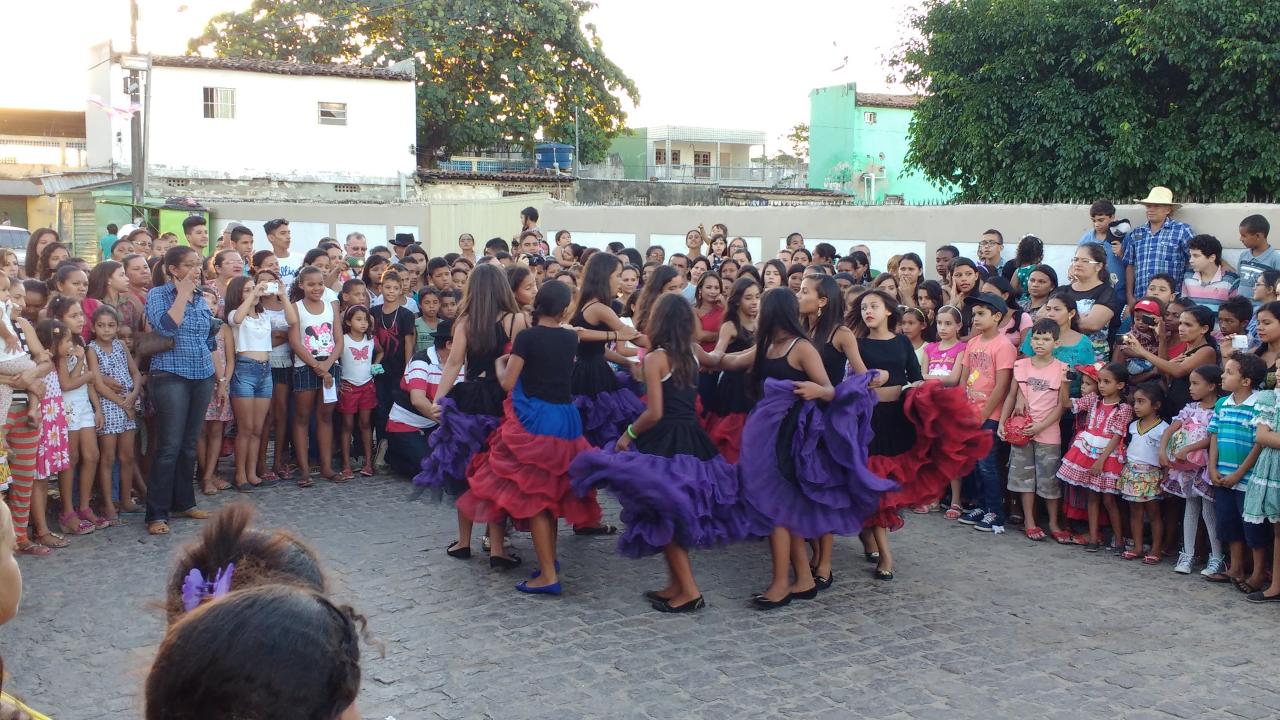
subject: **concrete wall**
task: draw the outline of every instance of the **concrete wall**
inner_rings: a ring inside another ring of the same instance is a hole
[[[270,249],[263,226],[266,221],[277,218],[289,219],[292,235],[291,253],[300,255],[313,248],[326,236],[342,241],[348,232],[359,231],[366,235],[369,247],[383,244],[397,232],[411,232],[421,242],[429,227],[429,208],[424,205],[367,205],[345,204],[230,202],[211,201],[202,203],[210,210],[210,235],[218,235],[227,222],[236,221],[252,229],[255,237],[254,250]]]
[[[821,241],[832,242],[841,253],[857,242],[871,245],[873,266],[882,269],[889,255],[915,251],[930,260],[939,245],[954,244],[970,257],[976,256],[976,244],[984,230],[993,227],[1005,234],[1005,255],[1011,259],[1019,237],[1032,233],[1045,240],[1047,260],[1063,272],[1077,240],[1090,225],[1087,205],[967,205],[924,207],[884,206],[806,207],[588,207],[555,204],[540,207],[543,227],[549,235],[559,228],[569,229],[578,237],[629,236],[638,248],[648,247],[653,236],[670,252],[676,247],[668,240],[682,237],[689,228],[720,222],[727,224],[731,235],[761,239],[758,252],[753,248],[753,257],[773,257],[786,235],[795,230],[804,234],[808,248]],[[1264,214],[1272,223],[1280,224],[1280,205],[1223,204],[1186,206],[1174,216],[1191,224],[1195,231],[1216,235],[1228,249],[1239,248],[1238,227],[1240,220],[1253,213]],[[1122,205],[1117,216],[1140,224],[1146,221],[1141,205]],[[1236,253],[1228,250],[1228,259],[1234,262]]]
[[[626,180],[593,180],[581,179],[577,181],[576,196],[577,202],[586,205],[627,205],[644,206],[675,205],[717,205],[720,200],[720,189],[716,184],[669,183]]]

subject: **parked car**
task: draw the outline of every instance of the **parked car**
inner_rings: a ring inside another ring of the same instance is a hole
[[[0,225],[0,247],[14,250],[17,256],[19,267],[25,263],[25,255],[30,234],[28,229],[14,226]]]

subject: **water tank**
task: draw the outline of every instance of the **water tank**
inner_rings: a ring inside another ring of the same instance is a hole
[[[560,143],[543,143],[535,146],[536,167],[540,169],[550,169],[571,170],[574,164],[574,146]]]

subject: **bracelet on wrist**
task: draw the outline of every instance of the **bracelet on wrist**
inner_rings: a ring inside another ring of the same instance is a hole
[[[637,434],[635,433],[631,424],[629,424],[625,431],[626,435],[633,440],[637,439]]]

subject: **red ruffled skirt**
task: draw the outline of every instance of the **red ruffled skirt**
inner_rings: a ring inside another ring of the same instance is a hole
[[[701,416],[701,421],[704,429],[726,461],[733,465],[738,462],[741,449],[742,435],[748,413],[731,413],[727,415],[719,415],[713,412],[709,412]]]
[[[542,512],[549,512],[553,517],[562,518],[576,526],[594,526],[599,524],[602,514],[594,492],[580,498],[571,489],[568,474],[569,465],[578,454],[592,448],[581,434],[573,439],[530,433],[517,417],[508,398],[505,404],[503,421],[490,437],[488,449],[474,456],[467,473],[469,488],[457,501],[457,509],[474,522],[485,523],[501,522],[511,516],[519,525]]]
[[[978,461],[989,453],[994,442],[993,433],[982,428],[982,422],[966,397],[962,387],[947,388],[940,381],[928,381],[908,391],[905,401],[904,414],[916,432],[916,441],[908,451],[894,456],[874,455],[869,458],[868,465],[872,472],[897,481],[902,488],[882,495],[879,511],[864,524],[868,527],[883,527],[892,531],[903,527],[902,509],[937,501],[952,480],[967,475],[975,468]]]

